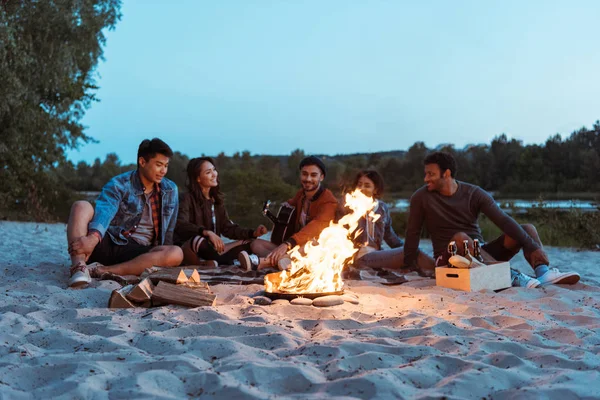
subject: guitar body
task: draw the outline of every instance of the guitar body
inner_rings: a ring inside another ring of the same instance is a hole
[[[263,214],[269,218],[274,224],[273,230],[271,236],[271,242],[278,246],[295,233],[294,228],[296,217],[296,208],[290,206],[282,205],[276,217],[269,209],[270,202],[268,200],[263,207]]]

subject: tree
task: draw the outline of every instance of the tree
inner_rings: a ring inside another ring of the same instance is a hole
[[[95,99],[94,92],[97,88],[95,80],[95,68],[103,53],[102,47],[105,43],[104,29],[113,29],[120,16],[120,0],[82,0],[18,1],[0,0],[0,123],[0,180],[3,184],[3,190],[0,194],[0,208],[17,208],[31,216],[42,218],[53,211],[64,193],[59,193],[60,189],[66,187],[54,170],[65,161],[65,151],[93,139],[84,133],[84,127],[79,121]]]

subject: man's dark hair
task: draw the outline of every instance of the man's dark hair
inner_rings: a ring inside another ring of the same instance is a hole
[[[155,157],[157,153],[165,156],[170,158],[173,156],[173,152],[171,148],[162,140],[157,138],[153,138],[152,140],[146,139],[141,142],[138,148],[138,154],[137,159],[139,168],[139,158],[142,157],[148,162],[151,158]]]
[[[435,152],[426,156],[424,160],[424,165],[434,164],[438,165],[442,175],[446,170],[450,170],[451,176],[454,179],[457,169],[456,162],[454,158],[450,153],[442,152]]]
[[[300,162],[299,166],[299,170],[306,166],[314,165],[318,167],[321,171],[324,176],[326,176],[326,169],[325,165],[322,160],[315,156],[308,156],[304,158]]]

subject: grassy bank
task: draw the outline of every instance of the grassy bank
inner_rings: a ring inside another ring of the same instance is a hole
[[[538,209],[534,208],[528,212],[514,216],[517,221],[522,224],[529,223],[535,225],[542,241],[546,245],[587,249],[600,249],[600,212],[583,212],[574,208],[566,210]],[[483,215],[478,219],[484,239],[488,241],[497,237],[502,233],[488,218]],[[402,237],[406,229],[408,213],[404,212],[396,212],[392,214],[393,226],[396,232]],[[429,236],[427,232],[423,232],[423,237]]]

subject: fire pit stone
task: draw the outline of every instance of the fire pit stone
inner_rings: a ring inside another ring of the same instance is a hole
[[[313,304],[313,300],[312,300],[308,298],[301,297],[297,297],[297,298],[291,300],[290,303],[294,305],[304,305],[309,306]]]
[[[338,305],[340,305],[344,303],[344,301],[341,296],[335,295],[327,295],[329,296],[325,296],[319,297],[313,300],[312,305],[318,307],[328,307]]]

